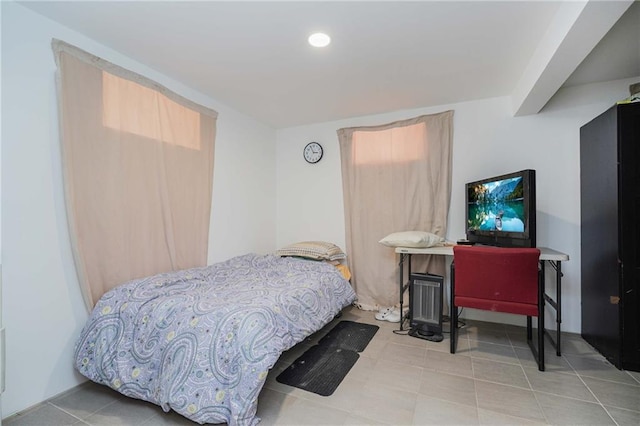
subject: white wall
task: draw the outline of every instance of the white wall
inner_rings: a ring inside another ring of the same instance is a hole
[[[7,391],[2,397],[2,413],[6,417],[84,381],[72,367],[73,346],[87,316],[80,294],[69,244],[63,196],[54,78],[55,66],[50,46],[51,37],[59,38],[151,78],[189,98],[219,111],[210,238],[209,263],[251,251],[263,253],[290,242],[303,239],[326,239],[344,246],[344,225],[340,166],[336,130],[341,127],[380,123],[455,108],[453,193],[448,237],[453,240],[463,236],[463,186],[466,181],[528,167],[538,169],[539,243],[570,253],[572,260],[565,264],[564,297],[564,330],[580,331],[579,200],[578,128],[619,99],[627,96],[627,85],[637,79],[562,90],[538,116],[511,118],[507,97],[359,118],[275,131],[141,64],[14,3],[2,2],[2,165],[1,170],[3,318],[7,333]],[[325,146],[325,158],[313,167],[302,160],[302,147],[313,139]]]
[[[2,297],[2,222],[2,193],[1,189],[2,185],[2,158],[1,154],[2,150],[2,138],[0,137],[0,328],[3,324]],[[3,371],[4,360],[1,354],[4,352],[4,341],[0,341],[0,360],[0,374],[2,374],[2,378],[0,378],[0,426],[2,425],[2,401],[1,392],[2,394],[1,384],[4,379],[4,369]],[[2,108],[0,103],[0,117],[2,117]],[[0,121],[0,135],[2,130],[1,119]],[[0,6],[0,19],[1,21],[2,11]],[[0,46],[2,42],[2,37],[0,33]],[[0,100],[2,91],[0,86]],[[1,71],[0,73],[0,82],[1,80]]]
[[[363,117],[279,130],[277,152],[277,246],[305,239],[325,239],[345,247],[343,207],[339,148],[336,130],[343,127],[383,124],[401,119],[453,109],[454,117],[452,196],[447,237],[453,241],[464,237],[464,186],[465,182],[528,168],[537,170],[537,238],[539,246],[547,246],[569,254],[571,261],[563,263],[563,331],[580,332],[580,268],[579,127],[628,95],[628,86],[636,79],[581,86],[561,90],[538,115],[513,118],[510,114],[510,98],[504,97]],[[316,165],[306,164],[302,157],[302,148],[311,140],[319,141],[325,149],[325,157]],[[470,317],[489,320],[506,320],[520,324],[521,317],[506,318],[477,311],[470,313]]]
[[[3,317],[7,333],[7,374],[6,391],[2,397],[2,413],[6,417],[84,381],[73,369],[73,352],[75,341],[87,317],[78,285],[71,253],[64,205],[54,79],[55,65],[50,45],[52,37],[61,39],[113,62],[154,79],[184,96],[219,111],[218,118],[209,258],[211,262],[242,253],[272,251],[275,247],[275,131],[114,51],[14,3],[2,2],[2,242]]]

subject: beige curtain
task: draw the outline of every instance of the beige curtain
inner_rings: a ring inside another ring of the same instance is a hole
[[[361,307],[368,310],[397,305],[399,301],[398,274],[397,258],[393,249],[380,245],[378,241],[392,232],[415,230],[427,231],[445,237],[451,189],[452,139],[453,110],[438,114],[428,115],[379,126],[338,129],[341,158],[346,230],[346,244],[352,276],[352,281]],[[445,264],[442,256],[413,256],[413,270],[441,275],[445,274]]]
[[[187,100],[151,81],[55,39],[52,44],[58,69],[59,112],[66,205],[76,268],[87,307],[91,308],[106,291],[128,280],[162,272],[206,265],[217,113]]]

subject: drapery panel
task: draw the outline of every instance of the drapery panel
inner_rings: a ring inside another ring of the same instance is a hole
[[[451,190],[452,130],[453,110],[442,113],[422,116],[379,126],[345,128],[337,130],[340,146],[346,229],[346,245],[352,276],[352,283],[358,296],[358,302],[363,309],[374,309],[396,305],[399,301],[398,275],[397,260],[394,250],[377,242],[392,232],[415,230],[427,231],[445,237]],[[428,272],[440,275],[445,274],[445,262],[442,256],[413,256],[413,271]]]
[[[52,43],[58,71],[57,76],[65,200],[76,269],[86,305],[90,309],[105,292],[126,281],[162,272],[206,265],[212,190],[216,112],[187,100],[154,82],[58,40]]]

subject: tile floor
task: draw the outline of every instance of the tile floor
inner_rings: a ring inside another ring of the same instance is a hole
[[[547,354],[547,371],[539,373],[524,339],[524,328],[484,322],[470,322],[461,330],[457,354],[449,355],[449,339],[436,343],[393,333],[399,324],[375,321],[373,314],[348,307],[340,320],[352,320],[380,325],[380,329],[332,397],[324,397],[278,383],[274,378],[323,335],[334,323],[285,353],[274,367],[260,396],[258,411],[264,425],[545,425],[640,425],[640,373],[620,371],[611,366],[578,335],[563,334],[563,357],[556,357],[550,345]],[[192,425],[196,424],[174,413],[167,414],[155,405],[127,398],[103,386],[86,383],[24,412],[4,420],[4,426],[105,425]]]

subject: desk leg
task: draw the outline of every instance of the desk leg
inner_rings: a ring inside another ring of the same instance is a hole
[[[556,313],[556,337],[555,341],[545,329],[545,332],[548,336],[556,350],[556,355],[561,357],[561,321],[562,317],[561,308],[561,282],[562,276],[561,265],[561,261],[548,261],[555,270],[556,274],[556,289],[555,300],[545,293],[544,298],[549,305],[555,309]],[[544,285],[545,275],[545,267],[546,261],[541,261],[542,275],[543,286]]]
[[[408,263],[407,268],[407,282],[402,288],[402,292],[400,296],[401,300],[403,300],[404,293],[409,290],[409,318],[411,315],[411,311],[412,305],[411,307],[412,299],[412,290],[410,287],[411,283],[410,283],[412,267],[412,254],[408,253],[407,256]],[[401,319],[401,323],[404,323],[405,317],[403,309],[401,303],[400,311]],[[409,324],[409,328],[410,326],[412,324]]]
[[[403,312],[403,305],[404,293],[409,286],[404,284],[404,264],[406,260],[408,266],[407,275],[409,279],[411,272],[411,253],[400,253],[399,270],[399,294],[400,316],[401,314],[400,323],[400,331],[403,331],[403,326],[405,319]]]
[[[403,326],[404,318],[402,318],[403,306],[403,272],[404,266],[405,254],[400,253],[400,258],[398,266],[399,268],[399,302],[401,315],[400,326],[400,331],[403,331]]]
[[[556,352],[557,356],[561,356],[561,293],[561,280],[562,276],[561,267],[561,262],[557,260],[556,265],[556,305],[557,303],[556,312],[557,342]]]

